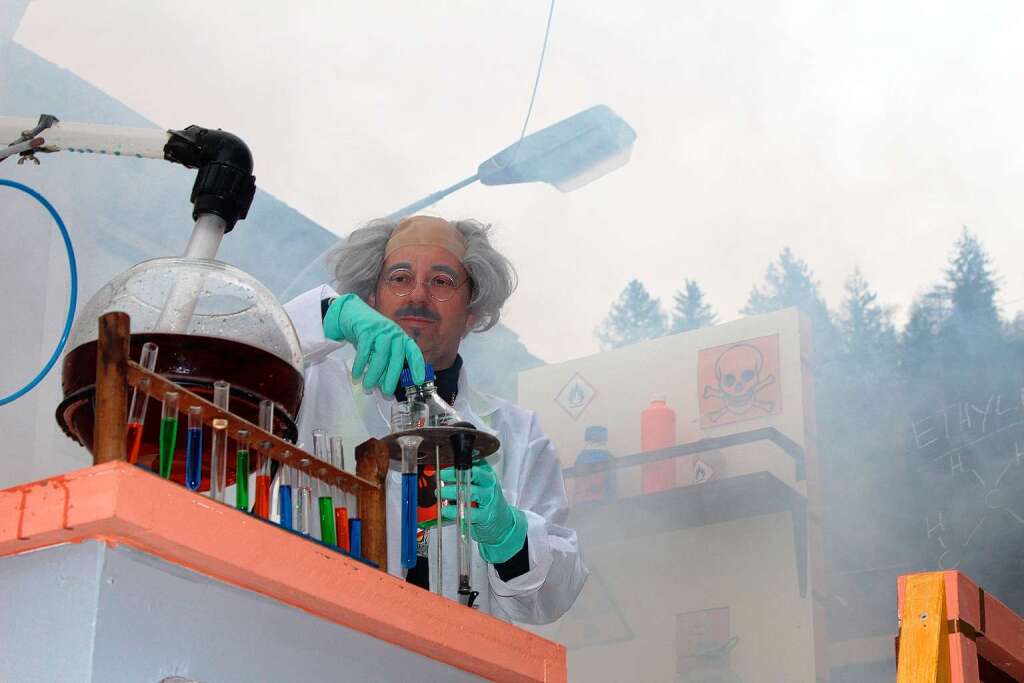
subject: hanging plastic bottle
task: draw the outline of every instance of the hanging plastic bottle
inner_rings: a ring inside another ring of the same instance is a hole
[[[614,469],[583,475],[575,478],[573,494],[573,503],[577,504],[590,501],[607,501],[614,500],[616,493],[616,474]],[[584,432],[585,443],[584,448],[578,455],[575,461],[575,465],[584,465],[612,461],[612,456],[607,448],[608,434],[607,427],[596,425],[587,427]]]
[[[435,374],[432,365],[428,363],[425,366],[425,382],[421,385],[416,385],[413,381],[411,371],[407,368],[402,371],[400,378],[401,385],[406,391],[407,400],[423,402],[427,407],[426,423],[414,425],[411,428],[447,426],[462,420],[453,407],[441,398],[437,393],[434,382]]]
[[[664,397],[655,397],[641,415],[641,451],[646,452],[666,448],[676,445],[676,415],[674,410],[668,406]],[[674,488],[676,484],[676,464],[674,458],[641,465],[641,488],[643,494]]]

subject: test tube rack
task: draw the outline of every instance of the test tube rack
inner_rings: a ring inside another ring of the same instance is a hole
[[[129,389],[133,388],[159,401],[168,390],[179,393],[178,413],[187,413],[191,406],[201,407],[203,425],[211,425],[214,419],[224,419],[227,423],[226,434],[235,439],[239,430],[248,430],[250,442],[256,444],[269,458],[356,496],[360,517],[363,522],[363,557],[382,569],[386,567],[385,479],[388,471],[388,446],[373,438],[355,448],[356,474],[337,468],[254,424],[220,408],[168,379],[143,367],[129,358],[130,317],[124,312],[109,312],[100,317],[98,335],[94,448],[94,464],[126,460],[126,421]]]

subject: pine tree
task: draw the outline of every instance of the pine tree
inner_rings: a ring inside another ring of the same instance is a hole
[[[763,287],[753,287],[746,306],[740,311],[745,315],[768,313],[788,307],[796,306],[809,318],[814,334],[814,346],[816,355],[820,358],[830,355],[836,340],[836,331],[826,304],[819,293],[819,285],[813,278],[813,274],[806,262],[796,257],[787,246],[781,252],[777,261],[770,264],[767,270]]]
[[[1002,324],[995,301],[998,285],[990,266],[990,259],[979,241],[964,227],[959,238],[954,246],[955,250],[945,274],[951,315],[947,321],[947,332],[954,344],[963,344],[967,352],[984,352],[998,344],[1001,336]]]
[[[892,320],[892,310],[878,303],[877,293],[873,290],[857,268],[845,283],[844,294],[838,317],[838,325],[844,352],[848,360],[859,366],[887,365],[895,361],[896,333]]]
[[[684,289],[676,292],[674,296],[674,307],[672,313],[671,332],[675,333],[688,331],[714,325],[717,317],[710,305],[705,303],[704,294],[698,285],[696,281],[687,279],[684,284]]]
[[[606,318],[594,333],[603,349],[615,349],[648,339],[660,337],[665,333],[665,316],[661,310],[659,300],[651,296],[639,280],[634,279],[630,281],[613,304]]]
[[[947,292],[943,287],[936,287],[918,298],[911,304],[908,320],[901,337],[902,364],[912,371],[927,366],[936,359],[939,349],[939,342],[950,315]]]

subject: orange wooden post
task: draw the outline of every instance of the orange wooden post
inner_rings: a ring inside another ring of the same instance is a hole
[[[944,582],[943,573],[938,572],[908,576],[902,608],[899,635],[899,652],[897,666],[897,683],[951,683],[949,640]]]
[[[383,571],[387,571],[386,483],[389,461],[389,447],[383,442],[372,438],[356,447],[356,475],[375,484],[379,487],[374,489],[363,486],[358,495],[358,513],[362,520],[363,532],[362,547],[364,557],[373,562]]]
[[[127,380],[127,364],[130,352],[130,317],[124,312],[109,312],[100,317],[98,333],[95,402],[94,453],[94,464],[126,460]]]

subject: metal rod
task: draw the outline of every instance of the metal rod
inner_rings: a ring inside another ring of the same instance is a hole
[[[443,523],[441,489],[440,462],[440,447],[435,445],[435,470],[436,490],[437,526],[436,552],[437,578],[435,592],[439,595],[443,595],[443,557],[442,542],[443,538],[442,531]]]
[[[399,210],[388,215],[387,218],[393,220],[397,220],[412,214],[420,209],[431,205],[460,189],[478,180],[480,175],[475,174],[474,175],[464,179],[448,187],[433,193]]]

